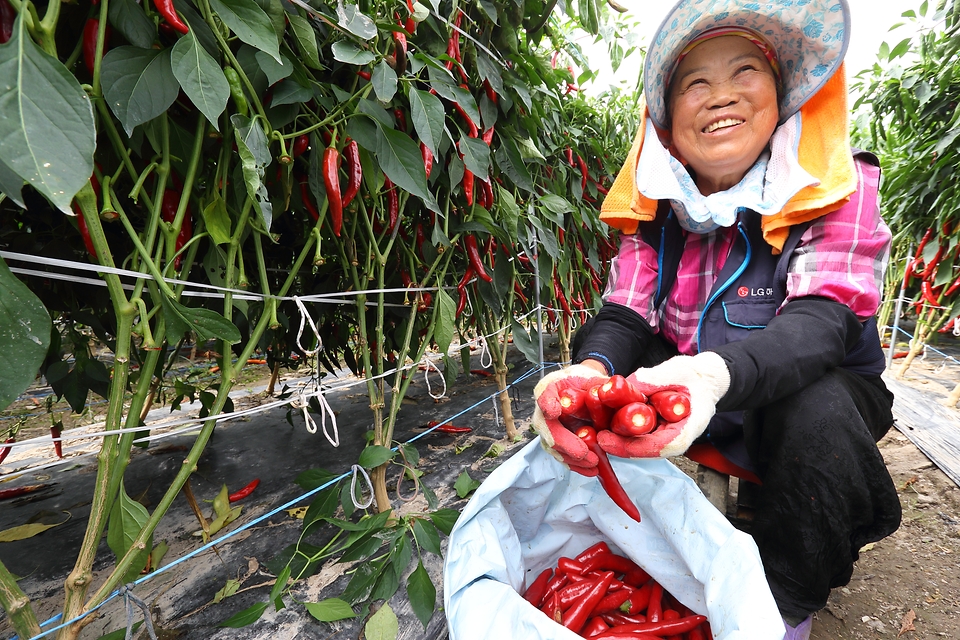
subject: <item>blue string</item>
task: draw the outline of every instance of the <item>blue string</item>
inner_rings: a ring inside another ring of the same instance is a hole
[[[179,564],[222,543],[228,539],[248,529],[314,495],[334,484],[350,476],[352,472],[346,472],[326,483],[297,497],[226,534],[163,566],[133,582],[133,586],[140,585]],[[120,594],[117,588],[102,602],[90,610],[68,621],[32,637],[30,640],[37,640],[54,633],[79,621],[95,612]],[[503,392],[499,390],[480,401],[408,440],[403,444],[409,444],[431,433],[436,429],[473,410]],[[549,366],[559,366],[552,363],[541,363],[520,375],[511,383],[507,385],[507,390]],[[41,628],[62,620],[62,612],[40,624]],[[400,445],[391,448],[394,452],[398,451]],[[19,640],[16,635],[9,640]]]

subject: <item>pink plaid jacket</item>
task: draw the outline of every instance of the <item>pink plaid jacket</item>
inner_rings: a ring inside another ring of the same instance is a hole
[[[790,259],[785,304],[796,298],[813,295],[827,298],[848,306],[862,322],[875,314],[879,306],[885,270],[890,251],[891,233],[880,216],[877,198],[880,168],[857,159],[858,188],[845,206],[812,222]],[[619,254],[613,259],[603,300],[627,306],[641,314],[653,328],[685,354],[696,354],[698,320],[733,243],[736,227],[732,226],[706,234],[686,233],[686,240],[675,284],[658,309],[653,307],[658,278],[658,252],[643,240],[639,234],[622,235]]]

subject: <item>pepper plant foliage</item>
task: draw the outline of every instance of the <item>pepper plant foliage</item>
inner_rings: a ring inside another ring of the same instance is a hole
[[[339,603],[308,603],[306,609],[321,621],[365,607],[405,586],[424,625],[434,611],[436,592],[419,554],[438,551],[456,516],[428,498],[427,511],[396,514],[386,489],[388,474],[417,479],[418,453],[406,444],[394,451],[393,428],[414,368],[396,368],[434,354],[451,384],[465,367],[450,345],[503,327],[536,363],[535,299],[548,307],[542,321],[567,344],[575,320],[598,306],[606,264],[616,248],[596,209],[635,132],[635,96],[608,94],[588,101],[577,86],[592,76],[574,33],[608,44],[615,65],[630,51],[623,38],[635,25],[618,23],[597,0],[564,4],[535,0],[306,2],[302,0],[105,0],[35,6],[28,0],[0,0],[0,16],[17,15],[11,24],[0,24],[0,95],[4,116],[0,121],[0,236],[4,250],[41,260],[64,259],[90,263],[100,285],[0,271],[1,315],[0,346],[8,356],[0,384],[3,407],[39,374],[80,413],[92,392],[108,399],[96,484],[82,548],[65,583],[64,620],[90,613],[128,577],[152,566],[154,529],[187,483],[216,423],[206,420],[176,477],[152,512],[132,511],[122,482],[135,436],[142,434],[141,414],[168,386],[179,402],[199,395],[202,418],[231,410],[229,393],[248,358],[260,352],[275,371],[310,353],[331,372],[346,367],[365,380],[374,420],[366,449],[358,462],[372,471],[375,506],[357,511],[343,488],[325,493],[307,515],[302,544],[312,545],[311,534],[340,542],[315,549],[303,546],[274,563],[281,578],[269,602],[230,624],[256,619],[269,605],[280,606],[292,581],[333,555],[370,560]],[[219,379],[206,387],[168,375],[185,343],[219,353]],[[36,617],[13,577],[0,565],[0,599],[21,638],[40,632]],[[349,305],[304,303],[318,336],[301,335],[300,296],[350,293]],[[118,560],[112,573],[91,580],[97,549],[105,531]],[[109,367],[92,355],[90,335],[112,354]],[[58,638],[75,638],[90,617],[60,629]],[[498,384],[505,390],[507,367],[502,354],[495,359]],[[222,297],[186,295],[202,285]]]
[[[906,19],[928,18],[937,28],[923,30],[914,39],[906,38],[893,46],[883,45],[873,69],[863,73],[858,81],[861,97],[854,109],[861,111],[854,134],[858,145],[875,151],[881,159],[883,175],[880,191],[884,217],[894,233],[891,267],[887,273],[886,307],[882,309],[881,320],[889,319],[902,285],[913,302],[905,307],[905,312],[916,317],[917,323],[909,354],[898,372],[902,375],[927,342],[936,340],[938,330],[951,331],[960,312],[960,280],[956,271],[960,263],[960,185],[955,171],[960,159],[960,62],[957,54],[960,49],[960,4],[948,1],[935,12],[924,2],[918,10],[903,13]]]

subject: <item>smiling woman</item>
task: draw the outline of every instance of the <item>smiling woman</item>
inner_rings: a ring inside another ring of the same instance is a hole
[[[621,231],[620,251],[612,263],[601,310],[576,334],[572,372],[556,374],[552,385],[596,385],[595,375],[621,374],[640,391],[685,388],[692,408],[688,417],[633,436],[600,430],[596,441],[608,455],[637,458],[678,456],[694,443],[713,445],[727,460],[756,474],[763,481],[752,532],[790,640],[809,639],[813,613],[824,606],[832,588],[848,583],[861,545],[890,535],[900,524],[899,498],[875,443],[892,426],[892,397],[880,377],[885,364],[874,319],[892,237],[877,208],[878,161],[871,153],[851,153],[848,131],[848,97],[843,63],[848,46],[850,12],[845,0],[743,2],[739,0],[681,0],[668,13],[651,41],[644,64],[644,113],[635,142],[602,207],[601,219]],[[551,430],[541,441],[579,473],[592,474],[591,463]]]

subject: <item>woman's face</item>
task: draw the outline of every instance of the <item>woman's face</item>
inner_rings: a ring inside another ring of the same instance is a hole
[[[776,79],[768,61],[758,47],[745,38],[737,36],[723,36],[707,40],[695,47],[680,63],[672,80],[668,104],[671,121],[671,141],[680,158],[694,170],[698,187],[705,196],[735,186],[748,171],[765,148],[777,125],[778,111]]]

